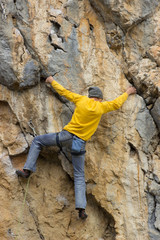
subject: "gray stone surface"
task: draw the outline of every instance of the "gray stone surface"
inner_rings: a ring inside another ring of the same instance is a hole
[[[30,87],[36,85],[36,83],[38,83],[39,78],[40,80],[40,75],[39,66],[37,66],[36,62],[34,60],[30,60],[32,61],[27,62],[24,69],[23,74],[22,82],[20,83],[20,87],[26,88],[24,87]]]
[[[160,98],[158,98],[154,105],[153,109],[151,111],[152,116],[160,132]]]
[[[73,27],[72,30],[71,34],[67,42],[64,42],[64,46],[65,52],[63,50],[59,49],[55,50],[53,47],[53,49],[50,56],[49,57],[48,67],[48,71],[52,76],[56,73],[59,73],[56,76],[57,81],[59,81],[64,87],[68,87],[66,84],[66,78],[69,79],[73,86],[72,90],[78,92],[79,90],[77,85],[79,81],[77,80],[80,80],[82,71],[80,63],[80,54],[78,50],[77,33],[77,31],[75,27]],[[65,62],[69,65],[65,66]]]
[[[28,11],[27,2],[25,1],[17,1],[16,0],[15,5],[13,1],[7,1],[5,5],[4,4],[6,14],[8,19],[3,19],[2,15],[0,13],[0,18],[2,18],[3,20],[0,25],[0,50],[1,48],[0,55],[0,83],[6,86],[11,89],[19,89],[33,86],[37,83],[40,78],[39,71],[39,67],[35,60],[31,60],[27,62],[24,66],[24,69],[22,69],[23,73],[16,70],[13,55],[13,49],[14,45],[13,36],[13,30],[15,27],[15,23],[17,27],[19,21],[19,25],[22,30],[18,29],[17,30],[22,37],[25,36],[26,38],[26,33],[28,34],[30,33],[29,28],[30,27],[25,24],[28,20],[29,14],[28,16]],[[24,38],[24,43],[25,45],[26,41]],[[30,39],[29,43],[30,41],[31,43],[31,37]]]
[[[137,92],[141,97],[130,96],[122,108],[115,112],[108,114],[102,119],[98,131],[87,144],[86,165],[86,181],[93,186],[88,193],[94,196],[99,205],[113,216],[116,224],[116,236],[109,237],[106,231],[108,224],[103,227],[102,234],[97,235],[96,239],[150,240],[160,240],[160,190],[158,169],[159,163],[158,146],[159,142],[157,129],[154,121],[159,125],[159,77],[160,70],[157,64],[160,28],[159,30],[159,9],[155,7],[160,3],[156,0],[123,0],[119,1],[113,0],[100,0],[80,1],[76,0],[60,1],[47,1],[5,0],[5,9],[6,16],[0,11],[0,37],[0,99],[8,103],[17,117],[17,123],[14,122],[15,128],[19,122],[19,137],[15,137],[14,144],[10,144],[10,136],[14,137],[14,130],[10,123],[11,113],[6,111],[7,119],[2,114],[1,121],[7,122],[10,135],[6,131],[5,123],[1,128],[8,143],[8,154],[6,150],[6,144],[2,138],[0,144],[0,155],[14,156],[18,163],[25,160],[24,151],[31,142],[34,133],[41,134],[58,131],[69,121],[74,110],[74,106],[54,91],[47,88],[43,79],[52,74],[56,80],[66,88],[77,93],[85,94],[89,85],[99,85],[103,90],[106,98],[111,100],[123,92],[130,83],[137,87]],[[39,199],[43,200],[46,205],[46,211],[35,214],[37,226],[48,238],[52,238],[52,231],[59,233],[60,228],[53,229],[54,223],[60,221],[53,218],[47,202],[51,200],[50,206],[54,207],[53,200],[57,181],[54,172],[53,162],[58,162],[57,156],[58,152],[48,150],[41,155],[45,158],[39,164],[38,168],[42,175],[33,177],[32,188],[34,194],[35,184],[39,187],[39,181],[45,179],[43,198],[39,195]],[[69,219],[65,224],[64,237],[70,239],[80,237],[93,240],[95,231],[88,234],[88,222],[99,228],[104,222],[102,217],[101,224],[97,224],[98,214],[89,207],[89,217],[86,226],[82,227],[72,211],[68,210],[68,215],[63,215],[63,219]],[[11,211],[1,214],[7,218],[3,222],[5,235],[7,224],[14,225],[12,212],[13,204],[18,207],[17,201],[21,192],[17,183],[14,188],[6,188],[8,179],[1,188],[7,193],[9,189],[13,190],[16,195],[7,199],[7,194],[3,194],[5,201],[10,200],[9,204]],[[63,169],[73,178],[73,171],[71,163],[65,159],[71,157],[68,150],[64,148],[65,155],[60,156]],[[35,198],[28,199],[32,205],[33,211],[37,212],[39,208],[37,198],[37,194],[41,194],[42,188],[35,192]],[[27,227],[20,230],[33,235],[32,227],[25,223]],[[47,186],[52,188],[53,194],[45,195]],[[1,167],[3,180],[6,176],[3,165]],[[58,206],[55,217],[63,212]],[[54,190],[50,184],[52,177],[55,181]],[[50,157],[49,166],[45,168],[47,161]],[[29,123],[31,119],[33,124],[33,129]],[[47,229],[42,223],[47,223]],[[64,183],[64,192],[67,187]],[[151,109],[152,117],[148,109]],[[148,194],[148,206],[146,194]],[[26,222],[30,223],[29,217]],[[19,156],[22,152],[24,156]],[[15,220],[17,211],[15,211]],[[12,201],[15,197],[16,201]]]
[[[143,149],[147,154],[148,150],[148,147],[154,137],[157,133],[157,130],[154,122],[150,114],[148,109],[146,108],[144,103],[142,103],[142,107],[140,111],[138,112],[135,124],[135,126],[140,135],[142,139],[144,144],[143,145]]]
[[[156,229],[158,229],[160,232],[160,205],[158,202],[156,205],[155,212],[156,220],[154,224]]]
[[[149,181],[148,188],[149,193],[148,196],[148,210],[149,216],[148,220],[149,228],[149,235],[151,240],[157,240],[159,239],[160,221],[160,205],[159,201],[160,193],[160,185],[154,181]]]
[[[17,78],[14,71],[13,70],[12,62],[12,58],[10,46],[9,40],[6,35],[4,31],[2,30],[5,30],[5,26],[2,26],[1,24],[0,29],[0,83],[6,85],[6,86],[11,87],[15,85],[17,80]]]
[[[57,79],[59,79],[60,83],[63,83],[65,87],[66,78],[69,78],[77,89],[77,82],[81,75],[82,70],[80,66],[78,46],[76,25],[73,25],[72,31],[70,36],[66,42],[63,37],[63,31],[61,27],[58,23],[54,22],[53,21],[51,30],[58,36],[57,39],[61,40],[61,45],[55,44],[52,38],[51,44],[53,49],[48,55],[48,62],[42,63],[40,58],[32,43],[31,28],[29,17],[28,8],[25,1],[16,1],[13,15],[14,15],[18,29],[24,40],[24,45],[26,49],[29,53],[31,55],[32,59],[25,64],[22,74],[22,78],[17,71],[16,73],[13,69],[14,61],[13,63],[10,41],[11,43],[13,39],[11,33],[14,26],[10,18],[9,21],[9,29],[6,34],[6,27],[7,23],[4,21],[4,27],[1,28],[1,33],[0,37],[1,41],[1,47],[3,54],[0,54],[0,83],[12,89],[20,89],[27,88],[33,86],[39,82],[40,76],[44,78],[50,75],[54,75],[55,73],[59,73]],[[67,8],[70,13],[74,11],[75,5],[70,3]],[[49,42],[45,44],[49,47]],[[76,16],[78,20],[78,15],[76,15]]]
[[[140,1],[134,0],[132,2],[125,0],[120,1],[114,0],[104,0],[98,1],[100,0],[90,0],[91,4],[96,8],[98,8],[101,14],[104,18],[108,18],[110,16],[113,20],[114,23],[119,26],[124,30],[126,30],[132,26],[133,26],[137,24],[147,18],[149,14],[151,14],[158,5],[158,1],[154,0],[149,1],[147,0]]]

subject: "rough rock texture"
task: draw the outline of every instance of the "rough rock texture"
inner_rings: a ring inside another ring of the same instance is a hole
[[[0,233],[1,239],[31,240],[55,240],[59,239],[84,240],[160,240],[160,149],[159,140],[160,118],[160,19],[160,4],[158,0],[67,0],[41,0],[37,1],[27,0],[0,0],[0,167]],[[88,205],[86,210],[89,216],[85,222],[78,219],[74,206],[73,170],[70,162],[60,153],[58,148],[45,148],[39,156],[37,170],[31,177],[29,182],[16,178],[15,169],[23,167],[31,141],[36,134],[41,134],[60,131],[69,120],[74,109],[73,105],[59,95],[44,83],[45,77],[51,74],[55,76],[56,80],[69,90],[85,95],[89,86],[96,85],[103,89],[105,100],[111,100],[123,93],[130,83],[137,87],[137,95],[129,97],[121,109],[103,116],[97,131],[87,144],[86,165],[86,176]]]

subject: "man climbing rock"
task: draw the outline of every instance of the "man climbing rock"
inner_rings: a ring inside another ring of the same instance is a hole
[[[71,143],[71,149],[72,161],[74,172],[75,199],[75,207],[79,212],[79,217],[82,219],[86,219],[87,215],[85,211],[86,205],[86,190],[84,170],[85,156],[85,149],[86,141],[89,140],[96,130],[100,121],[102,115],[108,112],[113,111],[119,109],[122,105],[127,99],[128,95],[135,94],[137,90],[133,87],[130,87],[120,96],[112,101],[106,101],[102,102],[103,96],[101,90],[97,87],[90,87],[88,91],[88,97],[77,94],[67,90],[54,80],[52,76],[51,76],[46,79],[46,83],[50,83],[54,89],[58,92],[58,94],[65,97],[70,101],[74,103],[76,107],[71,120],[63,129],[60,133],[52,133],[36,136],[33,141],[30,148],[26,163],[25,164],[23,170],[17,170],[16,173],[17,175],[25,178],[29,177],[31,173],[36,171],[36,162],[42,147],[47,146],[58,146],[61,148],[70,141]]]

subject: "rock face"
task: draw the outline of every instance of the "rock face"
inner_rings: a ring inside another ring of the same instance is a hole
[[[75,240],[160,240],[160,149],[159,140],[160,118],[160,40],[160,4],[158,0],[124,0],[118,1],[112,0],[62,0],[53,1],[43,0],[37,1],[25,0],[1,0],[0,5],[0,150],[0,235],[3,240],[15,239],[50,240],[64,239]],[[15,168],[22,168],[26,159],[29,147],[35,135],[60,131],[70,119],[75,107],[45,84],[44,80],[49,75],[53,75],[58,82],[68,89],[79,94],[86,95],[88,87],[95,85],[100,87],[104,91],[104,100],[112,100],[124,92],[131,83],[137,88],[137,95],[129,97],[120,110],[104,115],[96,132],[87,145],[85,173],[86,177],[88,206],[86,210],[89,216],[85,222],[78,219],[74,206],[74,190],[72,165],[57,148],[44,148],[38,159],[37,171],[31,177],[29,181],[18,179],[15,173]]]

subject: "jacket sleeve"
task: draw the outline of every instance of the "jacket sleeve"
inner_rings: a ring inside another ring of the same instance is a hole
[[[106,101],[102,103],[103,107],[103,113],[105,113],[119,109],[127,99],[128,98],[128,94],[126,92],[124,93],[112,101]]]
[[[70,101],[76,103],[81,96],[81,95],[74,93],[66,89],[61,85],[54,80],[53,80],[51,84],[54,89],[55,89],[58,94],[65,97]]]

